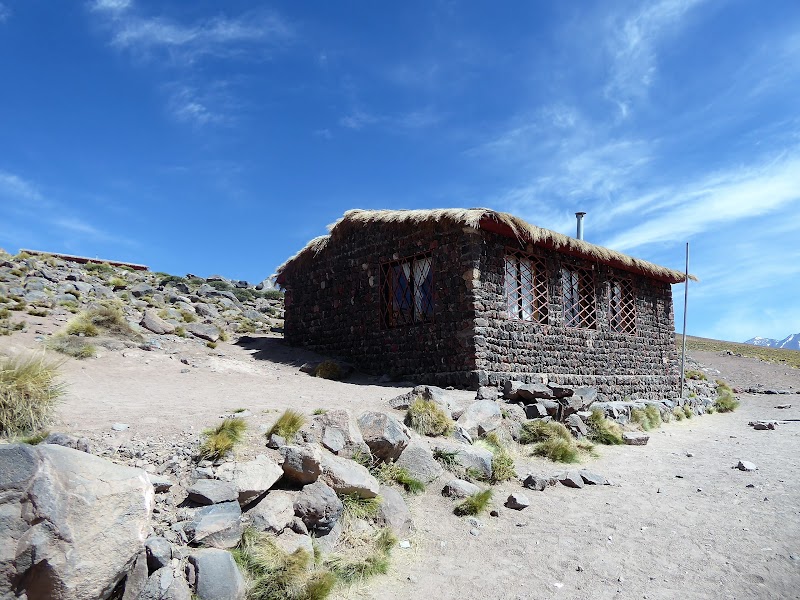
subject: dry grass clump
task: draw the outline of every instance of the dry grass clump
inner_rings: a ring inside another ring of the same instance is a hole
[[[455,506],[454,513],[458,516],[473,516],[478,515],[485,511],[488,507],[492,497],[492,489],[487,489],[471,495]]]
[[[492,452],[492,474],[490,479],[490,483],[495,484],[505,481],[515,479],[517,475],[514,466],[514,459],[506,446],[495,432],[489,432],[483,439],[478,441],[476,444],[484,447]]]
[[[621,426],[612,420],[606,418],[602,410],[595,408],[592,411],[587,424],[590,430],[589,437],[596,443],[607,445],[618,445],[623,444],[623,432]]]
[[[390,562],[391,550],[398,541],[389,528],[382,528],[369,543],[341,556],[333,556],[326,560],[324,564],[338,580],[344,583],[353,583],[380,574],[385,574],[388,570]]]
[[[413,477],[407,469],[399,466],[394,463],[381,463],[370,470],[372,473],[382,484],[387,484],[396,483],[404,487],[407,492],[414,494],[422,493],[425,489],[425,483]]]
[[[0,360],[0,436],[20,435],[40,430],[46,425],[54,413],[57,402],[65,390],[64,385],[58,382],[58,364],[47,360],[42,356],[15,356]]]
[[[643,409],[633,408],[631,412],[631,422],[639,425],[642,430],[647,431],[661,426],[662,422],[660,411],[654,405],[648,405]]]
[[[17,331],[21,331],[25,329],[25,321],[12,322],[9,320],[4,319],[0,319],[0,335],[10,335]]]
[[[47,347],[55,351],[77,359],[93,358],[96,354],[96,347],[80,337],[65,335],[57,335],[51,337],[47,343]]]
[[[695,370],[690,370],[685,372],[685,379],[698,380],[703,380],[703,381],[707,380],[706,374],[701,371]]]
[[[524,423],[520,437],[520,443],[527,444],[535,444],[532,453],[549,459],[555,462],[574,463],[579,461],[581,451],[591,452],[593,446],[589,443],[583,443],[579,445],[566,427],[561,423],[551,421],[547,422],[540,420],[532,420]]]
[[[290,555],[281,549],[268,534],[258,532],[251,528],[246,529],[238,546],[232,552],[234,558],[241,569],[246,575],[249,582],[247,596],[248,600],[322,600],[328,597],[336,581],[336,576],[329,570],[315,568],[313,555],[300,548]]]
[[[365,519],[367,520],[374,519],[377,515],[383,500],[379,496],[372,498],[363,498],[354,492],[353,494],[340,494],[339,497],[343,505],[343,513],[346,518],[353,519]]]
[[[437,448],[433,450],[433,455],[436,461],[440,463],[445,469],[451,472],[456,472],[462,467],[458,461],[458,451],[448,451],[441,448]]]
[[[332,380],[339,380],[342,378],[343,374],[341,367],[337,362],[331,360],[327,360],[320,363],[316,368],[314,372],[315,377]]]
[[[184,322],[187,323],[191,323],[196,321],[196,314],[186,309],[183,309],[179,311]]]
[[[562,438],[555,437],[536,444],[533,449],[533,454],[547,458],[555,462],[574,463],[579,461],[579,450],[575,444]]]
[[[689,419],[693,418],[694,414],[692,407],[687,404],[683,404],[683,410],[685,418]]]
[[[678,406],[675,406],[672,412],[673,417],[678,421],[682,421],[685,417],[685,414],[682,408]]]
[[[554,438],[560,438],[569,441],[575,439],[563,424],[554,421],[530,420],[522,424],[522,427],[519,440],[521,444],[532,444],[542,442]]]
[[[206,429],[203,433],[204,439],[200,447],[200,456],[205,459],[212,460],[217,460],[223,457],[232,450],[234,446],[242,440],[244,432],[247,427],[245,420],[240,417],[225,418],[222,423],[215,428]]]
[[[97,336],[101,332],[119,337],[134,338],[138,336],[128,323],[121,307],[115,304],[107,304],[94,307],[81,313],[67,325],[65,332],[68,335],[81,335],[87,337]]]
[[[28,310],[28,314],[32,316],[39,317],[46,317],[49,313],[48,309],[31,307]]]
[[[291,440],[303,426],[306,422],[306,416],[298,412],[291,409],[286,409],[277,420],[266,434],[268,438],[273,435],[277,435],[287,440]]]
[[[115,292],[116,291],[127,288],[128,283],[124,279],[117,277],[112,277],[108,282]]]
[[[717,393],[718,395],[713,405],[717,412],[723,413],[726,412],[732,412],[738,407],[740,403],[735,397],[732,390],[728,384],[721,380],[717,380]]]
[[[431,436],[442,436],[447,435],[452,431],[454,424],[452,420],[439,406],[418,396],[410,405],[407,411],[405,421],[410,427],[422,435]]]

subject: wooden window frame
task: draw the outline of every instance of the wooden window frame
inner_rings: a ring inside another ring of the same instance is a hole
[[[509,319],[546,325],[549,321],[549,272],[544,258],[538,254],[506,247],[504,257],[504,291],[505,307]]]
[[[434,275],[434,263],[432,254],[429,252],[417,254],[397,260],[386,262],[381,265],[380,303],[382,327],[386,329],[405,327],[434,322],[435,310]]]
[[[606,294],[608,323],[609,331],[621,334],[635,336],[637,331],[636,320],[636,297],[634,284],[632,279],[628,277],[621,277],[611,276],[606,283]]]
[[[597,309],[596,276],[595,270],[590,266],[585,266],[570,264],[561,264],[561,281],[562,323],[565,328],[574,328],[595,330],[598,328]]]

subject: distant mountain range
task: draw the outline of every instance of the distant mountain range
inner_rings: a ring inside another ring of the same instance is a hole
[[[785,349],[800,350],[800,333],[792,334],[781,340],[777,340],[769,338],[759,337],[755,337],[745,341],[744,343],[758,346]]]

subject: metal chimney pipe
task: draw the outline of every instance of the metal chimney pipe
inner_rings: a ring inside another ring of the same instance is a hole
[[[576,236],[578,240],[583,240],[584,238],[583,219],[586,214],[585,212],[576,212],[577,226],[577,236]]]

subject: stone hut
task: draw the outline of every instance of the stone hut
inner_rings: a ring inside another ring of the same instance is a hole
[[[480,385],[502,385],[507,380],[597,387],[600,399],[659,399],[676,395],[678,384],[671,285],[685,280],[683,273],[529,224],[516,216],[486,209],[439,209],[431,210],[350,210],[332,226],[328,235],[316,238],[279,268],[277,282],[285,291],[285,338],[288,343],[347,360],[366,371],[436,385],[474,388]]]

